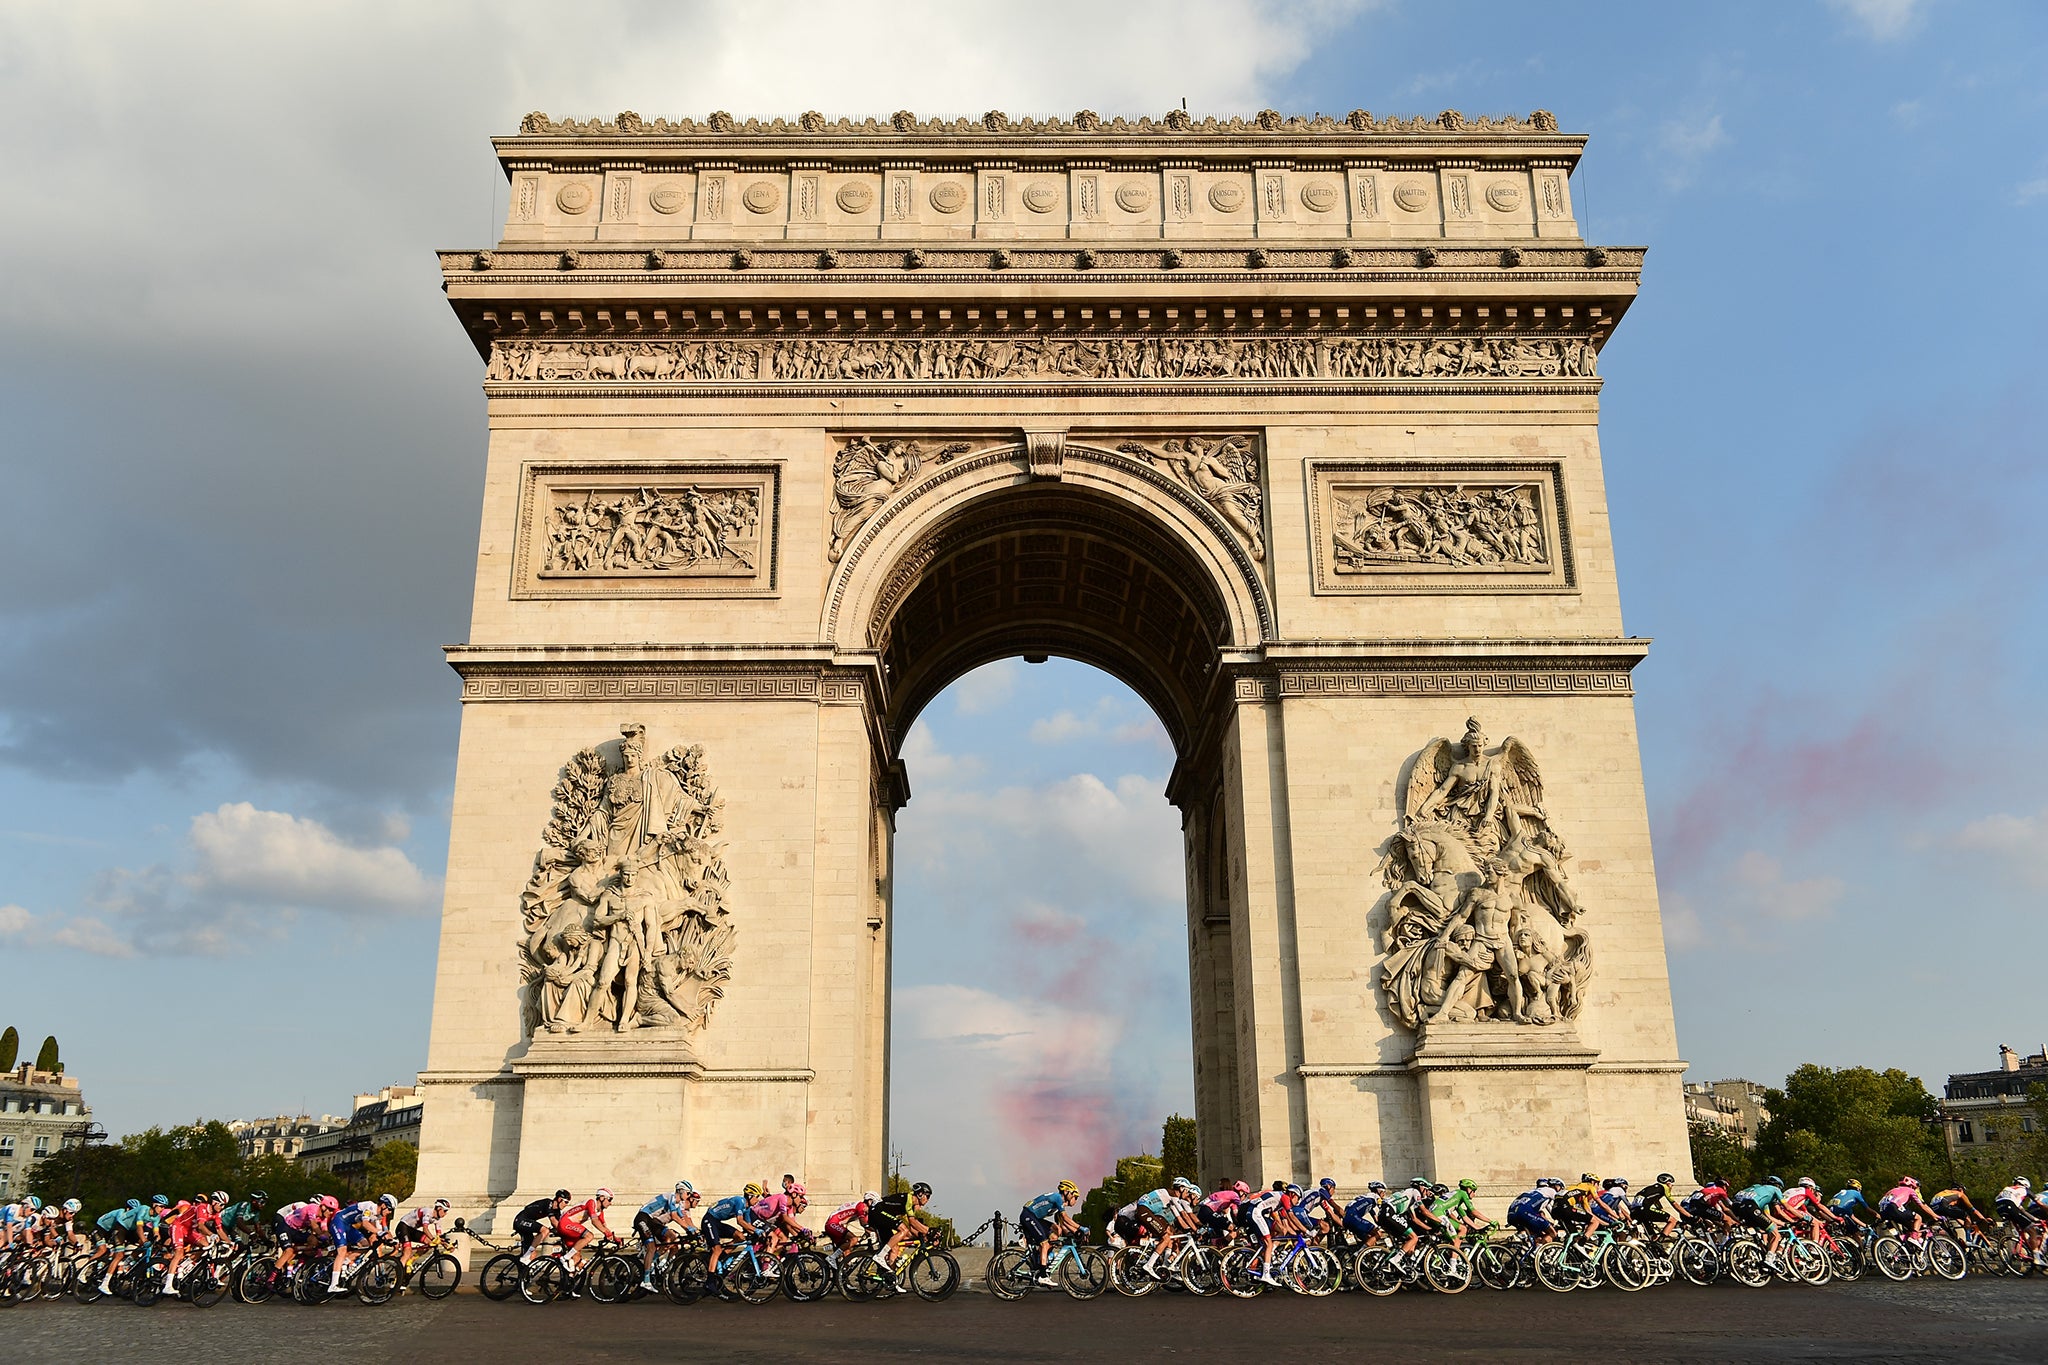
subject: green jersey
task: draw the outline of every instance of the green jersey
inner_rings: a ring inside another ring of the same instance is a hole
[[[1437,1200],[1432,1207],[1433,1212],[1440,1217],[1447,1219],[1475,1216],[1470,1193],[1462,1188],[1457,1188],[1449,1195]]]

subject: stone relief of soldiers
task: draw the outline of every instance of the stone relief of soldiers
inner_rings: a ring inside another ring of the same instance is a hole
[[[701,746],[670,749],[656,765],[647,765],[644,726],[622,725],[616,761],[592,747],[571,757],[553,791],[554,808],[522,900],[521,964],[526,1032],[551,1034],[646,1029],[693,1032],[706,1024],[732,970],[731,952],[736,933],[726,901],[729,879],[713,836],[720,830],[723,801],[712,787]]]
[[[1539,567],[1549,563],[1549,552],[1534,489],[1528,484],[1471,489],[1461,486],[1377,486],[1354,498],[1338,498],[1331,548],[1337,573],[1354,573],[1388,565],[1419,564],[1465,568],[1504,565]]]
[[[554,490],[546,528],[545,573],[588,575],[703,571],[737,565],[751,572],[755,567],[761,515],[761,494],[756,488],[706,488],[693,485],[675,489],[649,489],[607,497],[599,490]]]
[[[1589,378],[1595,374],[1596,347],[1581,337],[1159,337],[1079,339],[1024,337],[728,340],[672,342],[497,342],[485,372],[487,381],[662,382],[774,381],[871,382],[986,380],[1183,380]]]
[[[1388,892],[1381,979],[1392,1014],[1412,1029],[1431,1023],[1481,1021],[1536,1025],[1553,1025],[1579,1017],[1591,978],[1592,951],[1579,902],[1565,872],[1568,855],[1543,810],[1541,777],[1531,752],[1513,736],[1491,751],[1475,718],[1459,743],[1433,739],[1415,761],[1406,797],[1402,831],[1390,840],[1380,870]]]

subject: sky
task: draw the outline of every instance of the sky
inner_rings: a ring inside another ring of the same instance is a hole
[[[1592,141],[1574,184],[1590,238],[1650,247],[1642,294],[1603,354],[1603,446],[1628,630],[1658,641],[1635,681],[1681,1045],[1697,1076],[1777,1079],[1798,1063],[1899,1065],[1932,1081],[2048,1042],[2037,993],[1999,969],[2036,949],[2048,879],[2047,696],[2043,289],[2048,280],[2048,11],[2037,5],[1888,0],[1700,6],[1179,3],[712,5],[47,4],[0,3],[0,112],[13,189],[0,225],[0,459],[14,511],[0,545],[0,959],[12,969],[0,1013],[30,1041],[52,1032],[112,1131],[199,1117],[333,1110],[424,1065],[458,704],[438,647],[464,635],[485,445],[480,363],[440,298],[433,248],[486,245],[501,219],[504,185],[486,140],[524,115],[889,114],[1249,112],[1554,113]],[[972,1203],[1014,1192],[1053,1157],[1071,1171],[1156,1142],[1160,1119],[1191,1104],[1178,822],[1160,792],[1172,755],[1142,703],[1104,675],[1060,662],[981,669],[932,704],[909,745],[914,799],[901,815],[893,1144]]]

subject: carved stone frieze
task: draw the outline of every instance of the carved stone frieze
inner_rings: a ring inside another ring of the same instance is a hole
[[[1558,129],[1554,116],[1541,109],[1528,115],[1466,116],[1450,109],[1435,116],[1376,116],[1365,110],[1352,110],[1346,117],[1287,115],[1269,109],[1249,119],[1241,117],[1194,119],[1183,110],[1173,110],[1162,118],[1105,118],[1085,109],[1068,118],[1012,118],[998,110],[976,119],[924,119],[902,110],[889,119],[829,120],[812,111],[796,119],[738,120],[728,113],[714,111],[706,120],[645,118],[629,111],[610,119],[555,119],[542,112],[529,113],[520,124],[521,137],[805,137],[831,139],[853,136],[886,139],[921,137],[983,138],[990,134],[1085,138],[1093,136],[1153,136],[1165,138],[1239,137],[1249,134],[1385,135],[1482,137],[1555,135]]]
[[[859,436],[846,441],[835,454],[833,466],[833,501],[828,559],[836,563],[843,555],[853,534],[901,487],[916,477],[928,461],[940,465],[972,449],[972,442],[958,441],[928,447],[916,440]]]
[[[514,550],[514,593],[518,597],[763,595],[775,590],[779,468],[772,465],[617,464],[529,464],[523,471],[519,528]]]
[[[1593,956],[1580,902],[1565,870],[1570,856],[1546,813],[1541,775],[1530,748],[1512,736],[1491,750],[1477,719],[1471,719],[1460,742],[1432,739],[1415,759],[1406,791],[1402,829],[1386,844],[1380,869],[1386,889],[1381,981],[1391,1013],[1411,1030],[1435,1023],[1491,1022],[1548,1026],[1579,1018],[1592,973]]]
[[[1252,437],[1242,435],[1211,438],[1193,436],[1169,439],[1151,446],[1134,440],[1118,444],[1117,451],[1166,471],[1209,504],[1246,544],[1255,560],[1265,560],[1263,524],[1263,478],[1257,445]]]
[[[723,808],[702,745],[672,747],[657,760],[647,750],[645,726],[627,722],[616,742],[579,751],[565,764],[552,793],[553,807],[531,875],[520,897],[519,950],[526,1035],[608,1031],[690,1035],[705,1028],[730,976],[736,932],[727,898],[730,881],[717,841]]]
[[[1311,529],[1316,592],[1331,593],[1558,590],[1575,586],[1560,462],[1314,461],[1310,467]]]
[[[1051,337],[923,338],[548,342],[499,340],[493,344],[485,379],[491,382],[593,383],[1077,381],[1358,380],[1587,379],[1595,376],[1596,348],[1590,337],[1497,335],[1375,336],[1296,335],[1251,337]]]
[[[489,671],[465,668],[462,698],[465,703],[558,701],[569,702],[766,701],[810,700],[828,704],[858,704],[865,699],[862,683],[857,678],[825,676],[809,672],[729,672],[697,673],[609,668],[602,671],[565,674],[557,670]]]

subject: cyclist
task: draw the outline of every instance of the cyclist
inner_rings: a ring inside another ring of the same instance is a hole
[[[678,1180],[671,1193],[658,1195],[635,1212],[633,1226],[643,1243],[643,1288],[653,1290],[653,1265],[658,1252],[664,1247],[673,1243],[677,1231],[689,1232],[695,1227],[689,1211],[701,1201],[694,1186],[688,1180]]]
[[[227,1200],[224,1191],[212,1194],[202,1193],[189,1201],[181,1201],[168,1220],[171,1237],[172,1251],[163,1282],[167,1293],[174,1292],[177,1277],[190,1249],[202,1250],[210,1244],[218,1227],[216,1198],[223,1206]]]
[[[1473,1205],[1472,1198],[1478,1187],[1476,1181],[1470,1178],[1462,1178],[1454,1191],[1441,1184],[1434,1187],[1437,1196],[1432,1205],[1432,1214],[1444,1220],[1451,1234],[1452,1244],[1457,1247],[1467,1233],[1479,1233],[1490,1225],[1487,1220],[1479,1218]]]
[[[1852,1179],[1828,1201],[1831,1212],[1853,1229],[1859,1231],[1876,1227],[1877,1213],[1866,1200],[1859,1180]]]
[[[1822,1223],[1833,1225],[1836,1220],[1820,1197],[1817,1184],[1811,1177],[1802,1177],[1787,1193],[1781,1205],[1789,1224],[1801,1226],[1804,1231]]]
[[[148,1215],[148,1208],[140,1200],[130,1198],[123,1207],[111,1210],[97,1219],[95,1225],[103,1238],[111,1244],[114,1253],[100,1284],[101,1294],[112,1294],[112,1277],[122,1269],[130,1247],[140,1245],[143,1240],[142,1222]]]
[[[1037,1265],[1039,1283],[1049,1286],[1054,1283],[1048,1272],[1051,1239],[1056,1236],[1077,1234],[1081,1230],[1069,1211],[1080,1203],[1081,1193],[1078,1186],[1069,1179],[1062,1179],[1054,1191],[1036,1197],[1027,1202],[1020,1212],[1018,1226],[1032,1252]]]
[[[1974,1205],[1966,1191],[1959,1187],[1950,1187],[1937,1193],[1930,1202],[1933,1211],[1943,1219],[1973,1224],[1982,1227],[1988,1226],[1988,1221]]]
[[[1601,1189],[1597,1176],[1583,1172],[1578,1183],[1564,1188],[1554,1200],[1553,1211],[1558,1221],[1566,1230],[1583,1232],[1590,1222],[1592,1201]]]
[[[1660,1173],[1656,1180],[1646,1185],[1633,1201],[1633,1210],[1636,1221],[1646,1230],[1667,1241],[1675,1237],[1681,1220],[1679,1210],[1673,1198],[1675,1177],[1668,1173]]]
[[[1556,1227],[1551,1218],[1552,1203],[1562,1188],[1562,1181],[1549,1177],[1538,1178],[1532,1189],[1517,1196],[1510,1204],[1507,1216],[1509,1226],[1525,1232],[1538,1244],[1550,1241],[1555,1236]]]
[[[709,1268],[711,1274],[716,1275],[725,1249],[744,1236],[753,1223],[751,1208],[763,1195],[762,1186],[748,1181],[740,1195],[728,1196],[707,1208],[703,1224],[703,1232],[712,1245]]]
[[[883,1243],[884,1263],[892,1268],[900,1255],[903,1244],[912,1237],[924,1235],[929,1226],[916,1216],[930,1204],[934,1189],[927,1182],[919,1181],[910,1186],[907,1200],[901,1193],[891,1193],[869,1209],[868,1226]]]
[[[53,1245],[83,1245],[88,1239],[76,1226],[77,1217],[82,1207],[81,1201],[74,1197],[66,1200],[62,1205],[45,1211],[50,1225],[49,1234],[53,1239]]]
[[[360,1247],[374,1248],[384,1237],[382,1202],[365,1200],[344,1206],[329,1219],[329,1231],[333,1241],[335,1253],[328,1290],[330,1294],[339,1292],[341,1278]]]
[[[571,1198],[570,1190],[559,1188],[551,1198],[536,1199],[522,1208],[513,1220],[513,1228],[521,1240],[519,1258],[522,1263],[529,1262],[538,1244],[558,1223]]]
[[[1589,1207],[1589,1234],[1594,1235],[1611,1228],[1618,1231],[1629,1226],[1633,1220],[1628,1196],[1629,1184],[1625,1178],[1614,1177],[1602,1181],[1600,1193],[1593,1198]]]
[[[17,1201],[0,1205],[0,1250],[4,1250],[11,1245],[17,1236],[25,1234],[33,1217],[41,1211],[41,1200],[30,1194]]]
[[[1733,1227],[1735,1221],[1731,1207],[1732,1196],[1726,1181],[1718,1176],[1709,1176],[1701,1188],[1681,1203],[1681,1212],[1690,1220],[1701,1223],[1710,1223],[1723,1232]]]
[[[855,1200],[840,1207],[827,1217],[823,1229],[827,1238],[840,1255],[844,1256],[852,1247],[860,1229],[867,1229],[871,1209],[881,1201],[879,1192],[869,1191],[862,1194]]]
[[[558,1214],[557,1229],[565,1247],[565,1263],[571,1272],[576,1270],[578,1254],[587,1243],[602,1239],[612,1239],[613,1235],[605,1220],[604,1213],[615,1197],[609,1188],[598,1188],[590,1199],[579,1205],[565,1208]]]
[[[1376,1180],[1368,1183],[1365,1192],[1351,1200],[1344,1208],[1342,1216],[1342,1228],[1363,1245],[1369,1245],[1382,1234],[1378,1219],[1386,1194],[1386,1185]]]
[[[267,1193],[261,1190],[253,1191],[242,1201],[228,1205],[218,1214],[221,1234],[233,1240],[239,1248],[247,1248],[262,1225],[268,1201]]]
[[[330,1209],[331,1196],[316,1196],[312,1199],[286,1205],[279,1210],[272,1224],[273,1237],[278,1247],[276,1266],[281,1275],[289,1271],[301,1249],[307,1247],[334,1211],[338,1211],[338,1202]]]
[[[1177,1177],[1170,1186],[1148,1192],[1135,1203],[1136,1210],[1145,1227],[1159,1242],[1148,1265],[1156,1265],[1158,1256],[1170,1246],[1176,1233],[1185,1234],[1192,1233],[1198,1225],[1193,1204],[1200,1196],[1200,1188],[1184,1177]]]
[[[1938,1216],[1922,1197],[1917,1179],[1911,1176],[1902,1176],[1899,1184],[1885,1194],[1878,1203],[1879,1215],[1884,1220],[1903,1227],[1909,1238],[1920,1230],[1924,1222],[1933,1222]]]
[[[392,1229],[401,1252],[401,1286],[411,1273],[416,1248],[421,1253],[444,1237],[441,1221],[452,1207],[446,1198],[438,1198],[429,1206],[417,1206],[397,1219]]]
[[[1446,1220],[1437,1216],[1432,1205],[1437,1198],[1435,1185],[1419,1177],[1412,1181],[1409,1190],[1396,1194],[1395,1199],[1404,1201],[1401,1210],[1408,1228],[1406,1240],[1394,1258],[1394,1264],[1405,1273],[1416,1252],[1422,1235],[1438,1236],[1444,1233]],[[1443,1187],[1447,1196],[1449,1187]]]
[[[1240,1201],[1250,1193],[1249,1186],[1243,1181],[1221,1183],[1216,1190],[1202,1199],[1196,1209],[1197,1219],[1214,1242],[1226,1241]]]
[[[1765,1263],[1771,1266],[1777,1265],[1776,1254],[1782,1238],[1782,1229],[1790,1218],[1783,1212],[1784,1183],[1780,1177],[1771,1176],[1767,1180],[1743,1189],[1732,1198],[1732,1210],[1740,1221],[1766,1234]]]
[[[1275,1234],[1289,1231],[1280,1220],[1285,1199],[1285,1182],[1276,1181],[1272,1187],[1241,1200],[1238,1206],[1239,1218],[1260,1238],[1261,1250],[1254,1263],[1259,1267],[1258,1278],[1269,1284],[1279,1283],[1271,1274],[1270,1264]]]
[[[1336,1181],[1332,1178],[1324,1177],[1314,1186],[1308,1188],[1297,1202],[1295,1217],[1310,1230],[1310,1235],[1318,1240],[1325,1240],[1333,1234],[1341,1219],[1341,1210],[1336,1201]]]
[[[755,1223],[767,1227],[770,1251],[778,1250],[790,1240],[804,1236],[809,1230],[796,1221],[796,1216],[808,1207],[807,1189],[800,1183],[788,1180],[781,1191],[765,1195],[753,1204],[751,1212]]]
[[[2015,1176],[2009,1184],[1998,1192],[1994,1200],[1994,1208],[2012,1226],[2021,1246],[2029,1251],[2034,1259],[2039,1259],[2040,1221],[2027,1207],[2031,1199],[2031,1182],[2023,1176]]]
[[[2027,1209],[2042,1225],[2037,1236],[2038,1245],[2034,1257],[2034,1263],[2038,1266],[2048,1266],[2048,1182],[2044,1182],[2044,1187],[2036,1191]]]

